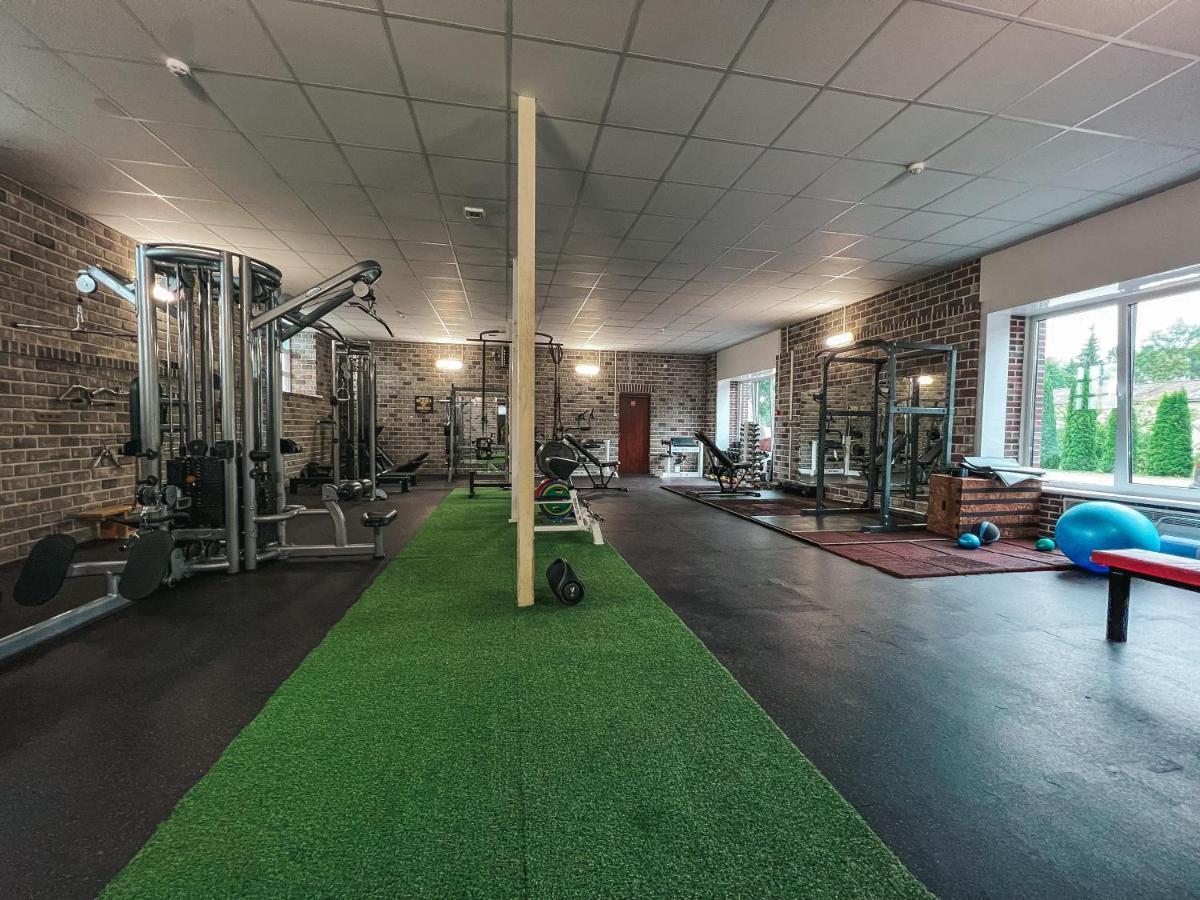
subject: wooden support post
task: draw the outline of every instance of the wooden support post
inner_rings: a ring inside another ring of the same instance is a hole
[[[535,228],[536,178],[536,102],[532,97],[519,96],[517,101],[518,157],[517,186],[517,254],[515,278],[515,344],[510,348],[517,353],[518,381],[517,457],[513,459],[512,488],[517,496],[517,605],[522,607],[534,604],[534,444],[535,434],[534,411],[535,299],[536,235]]]

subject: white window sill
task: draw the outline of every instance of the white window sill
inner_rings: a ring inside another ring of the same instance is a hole
[[[1133,491],[1125,493],[1114,490],[1098,489],[1045,482],[1043,486],[1043,493],[1063,496],[1083,498],[1093,500],[1107,500],[1177,510],[1183,510],[1200,513],[1200,495],[1195,499],[1144,494]]]

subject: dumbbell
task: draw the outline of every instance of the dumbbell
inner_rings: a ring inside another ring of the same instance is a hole
[[[337,491],[339,499],[344,500],[352,500],[361,498],[364,493],[364,488],[362,482],[351,480],[344,480],[337,485]]]

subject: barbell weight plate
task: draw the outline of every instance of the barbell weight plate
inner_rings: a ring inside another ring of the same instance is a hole
[[[556,458],[575,459],[574,449],[564,441],[550,440],[540,445],[537,450],[536,459],[538,470],[545,476],[551,478],[555,477],[549,466],[549,460]]]

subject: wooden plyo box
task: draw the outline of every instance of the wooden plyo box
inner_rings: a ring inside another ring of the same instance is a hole
[[[1041,494],[1041,481],[1034,480],[1011,487],[1004,486],[999,480],[936,474],[931,477],[927,521],[928,531],[950,537],[957,537],[973,525],[987,520],[998,526],[1003,538],[1034,538],[1038,536],[1039,509]]]

